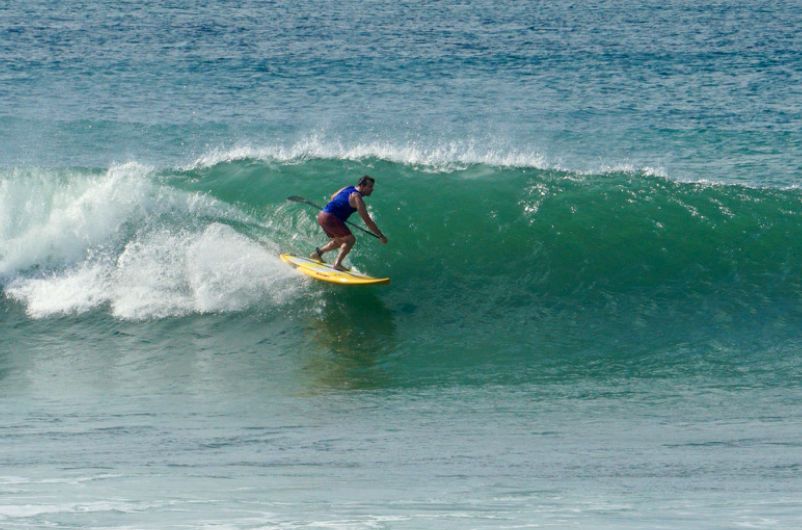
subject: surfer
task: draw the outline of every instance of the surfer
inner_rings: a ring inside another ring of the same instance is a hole
[[[370,196],[374,190],[375,179],[367,175],[360,178],[356,186],[347,186],[332,194],[330,202],[319,212],[317,219],[318,223],[331,240],[321,247],[317,247],[309,258],[323,262],[323,255],[331,250],[340,249],[332,266],[338,270],[348,270],[341,264],[357,240],[345,223],[349,216],[356,211],[361,217],[370,230],[385,244],[389,241],[380,230],[369,214],[363,200],[363,196]]]

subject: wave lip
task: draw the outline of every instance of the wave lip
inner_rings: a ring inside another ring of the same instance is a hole
[[[414,167],[438,170],[454,170],[478,164],[501,167],[522,167],[544,169],[559,169],[558,165],[549,163],[544,155],[533,151],[524,151],[492,146],[473,141],[454,141],[441,144],[429,144],[425,142],[413,142],[402,145],[379,141],[346,143],[339,141],[329,141],[312,136],[290,145],[277,144],[261,147],[246,145],[211,150],[182,169],[191,170],[209,167],[224,163],[246,160],[256,160],[286,164],[293,164],[315,159],[361,161],[368,159],[376,159]]]

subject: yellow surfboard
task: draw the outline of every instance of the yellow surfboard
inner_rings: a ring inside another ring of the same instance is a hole
[[[355,272],[345,271],[339,271],[335,269],[329,264],[324,263],[307,258],[295,256],[291,254],[280,254],[280,258],[304,274],[318,280],[343,285],[365,285],[386,284],[390,283],[390,277],[380,278],[376,278]]]

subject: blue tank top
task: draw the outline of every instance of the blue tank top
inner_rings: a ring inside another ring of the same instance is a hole
[[[355,192],[359,193],[355,186],[350,186],[345,188],[336,195],[322,210],[333,215],[342,221],[346,221],[350,215],[357,210],[350,205],[349,200],[350,195]]]

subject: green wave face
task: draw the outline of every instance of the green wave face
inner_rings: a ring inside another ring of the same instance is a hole
[[[392,287],[380,292],[381,310],[361,294],[331,294],[330,305],[341,309],[331,320],[356,326],[363,319],[379,327],[377,318],[386,307],[393,322],[402,321],[416,337],[403,345],[419,352],[456,349],[460,359],[510,359],[510,366],[520,366],[521,355],[545,360],[567,355],[609,355],[640,360],[629,369],[648,369],[641,355],[686,359],[684,352],[726,351],[725,357],[777,349],[795,338],[794,328],[801,324],[802,193],[794,189],[753,188],[735,185],[679,182],[644,172],[575,173],[526,167],[504,167],[475,164],[444,168],[394,163],[376,159],[354,161],[313,159],[290,164],[247,160],[223,163],[174,175],[173,184],[192,190],[203,190],[265,222],[258,228],[245,228],[254,238],[271,241],[284,250],[305,253],[324,240],[314,221],[315,210],[285,199],[296,194],[323,205],[329,194],[367,173],[377,178],[376,192],[366,201],[390,243],[384,247],[366,236],[360,238],[351,258],[364,272],[392,276]],[[344,311],[343,295],[350,301]]]
[[[363,237],[352,258],[368,267],[388,272],[401,282],[420,283],[436,278],[446,289],[482,291],[489,287],[550,297],[598,297],[641,293],[680,299],[691,294],[716,293],[797,292],[801,276],[794,273],[800,254],[800,198],[799,190],[761,189],[731,185],[684,183],[636,172],[583,175],[549,170],[472,165],[461,169],[440,170],[378,161],[310,160],[291,165],[244,161],[222,164],[173,176],[175,185],[207,193],[264,220],[272,228],[262,234],[283,246],[306,248],[319,240],[313,209],[284,200],[290,195],[302,195],[314,203],[325,204],[329,194],[365,173],[377,177],[376,191],[367,201],[381,228],[392,240],[385,248]]]

